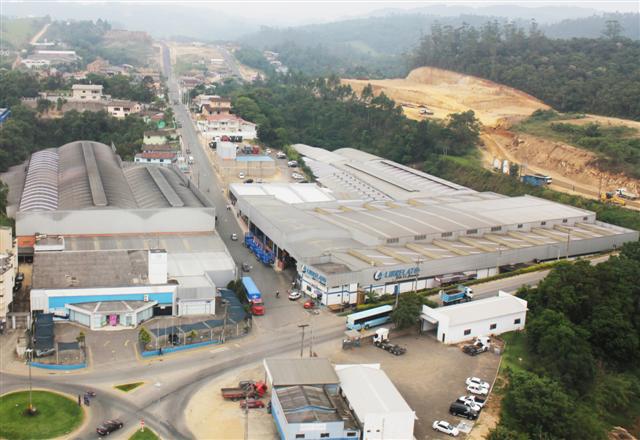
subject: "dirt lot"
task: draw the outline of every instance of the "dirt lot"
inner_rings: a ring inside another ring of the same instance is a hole
[[[445,346],[429,336],[409,335],[392,339],[395,343],[407,346],[408,352],[403,356],[396,357],[367,343],[361,347],[343,351],[337,341],[313,347],[319,356],[328,357],[333,364],[345,363],[379,363],[418,417],[414,429],[415,439],[444,439],[449,437],[434,431],[431,427],[432,421],[443,419],[455,424],[468,421],[448,414],[449,404],[458,397],[466,393],[464,382],[467,376],[477,376],[491,383],[494,379],[499,363],[499,356],[492,353],[486,353],[476,357],[466,356],[457,346]],[[186,413],[187,424],[196,438],[219,438],[224,431],[224,438],[242,438],[244,418],[237,402],[226,402],[220,397],[219,388],[236,384],[241,379],[264,379],[264,371],[260,364],[249,368],[235,371],[205,385],[190,401]],[[254,409],[250,414],[250,438],[277,438],[275,425],[270,415],[264,409]],[[485,410],[471,434],[479,440],[497,420]]]
[[[191,56],[195,58],[205,59],[209,61],[213,58],[223,58],[222,54],[214,47],[208,46],[197,46],[190,44],[182,44],[174,42],[169,42],[168,47],[170,48],[171,62],[174,66],[178,57]]]
[[[547,105],[535,98],[521,91],[480,78],[431,67],[422,67],[413,70],[405,79],[375,80],[363,80],[343,79],[344,83],[348,84],[359,93],[370,82],[376,93],[383,92],[400,104],[408,104],[404,109],[407,116],[417,120],[421,118],[417,106],[424,105],[434,112],[433,117],[443,118],[451,113],[472,110],[484,125],[494,126],[504,121],[527,116],[539,108],[548,109]]]

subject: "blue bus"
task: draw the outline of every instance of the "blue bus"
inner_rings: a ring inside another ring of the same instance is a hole
[[[354,313],[347,316],[346,325],[349,330],[359,330],[363,328],[366,329],[388,323],[391,319],[391,315],[393,308],[390,304],[359,312]]]

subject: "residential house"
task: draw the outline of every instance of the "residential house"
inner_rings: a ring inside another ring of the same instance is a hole
[[[72,87],[72,100],[89,100],[93,101],[97,100],[101,100],[104,98],[102,85],[86,84],[74,84]]]
[[[175,162],[177,156],[176,152],[158,151],[152,151],[146,152],[139,153],[135,155],[134,160],[135,163],[148,163],[164,165],[169,165]]]
[[[142,108],[140,103],[135,102],[127,100],[111,100],[107,105],[107,111],[111,116],[122,119],[131,114],[136,114],[141,112]]]
[[[229,114],[231,110],[231,101],[229,98],[225,98],[218,96],[213,96],[205,103],[200,106],[200,110],[201,114],[208,116],[216,114]]]
[[[144,132],[143,139],[143,145],[152,145],[165,144],[169,139],[177,137],[175,130],[157,130],[155,131],[148,131]]]

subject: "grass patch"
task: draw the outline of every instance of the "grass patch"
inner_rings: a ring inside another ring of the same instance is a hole
[[[526,345],[526,337],[524,332],[520,331],[515,331],[502,334],[500,337],[505,343],[505,347],[502,360],[501,368],[501,372],[508,368],[514,371],[526,371],[529,364],[529,356]]]
[[[77,402],[62,395],[46,391],[32,391],[32,398],[33,404],[37,410],[37,414],[33,416],[23,414],[28,406],[29,396],[29,391],[21,391],[0,396],[0,438],[16,440],[39,439],[46,439],[55,438],[69,433],[78,427],[82,422],[84,415]]]
[[[144,384],[144,382],[136,382],[132,383],[129,383],[120,385],[116,385],[115,388],[120,390],[124,392],[128,392]]]
[[[159,438],[153,431],[148,428],[145,428],[144,432],[140,430],[138,430],[128,439],[131,440],[159,440]]]

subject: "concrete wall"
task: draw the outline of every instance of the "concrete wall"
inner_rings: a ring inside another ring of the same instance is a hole
[[[447,344],[452,344],[482,336],[493,335],[497,335],[511,331],[524,329],[526,318],[526,311],[524,311],[503,316],[480,321],[453,326],[450,326],[447,320],[438,322],[437,336],[438,340]],[[490,324],[497,324],[495,329],[490,329]],[[472,330],[468,336],[464,334],[465,330]],[[520,318],[520,323],[516,324],[514,321]]]
[[[55,235],[100,235],[136,233],[140,234],[149,233],[204,232],[215,231],[215,208],[167,208],[165,209],[134,209],[130,210],[110,209],[104,209],[69,211],[30,211],[17,213],[16,224],[16,236],[30,236],[37,233]]]
[[[413,412],[406,413],[367,414],[364,419],[363,428],[363,440],[384,440],[388,439],[401,440],[414,440],[413,432],[415,416]]]
[[[237,178],[238,173],[242,172],[245,173],[246,177],[261,178],[273,176],[276,172],[277,167],[275,161],[257,161],[253,162],[249,161],[239,161],[231,159],[225,159],[221,158],[216,154],[214,157],[214,165],[220,174],[225,178]]]

